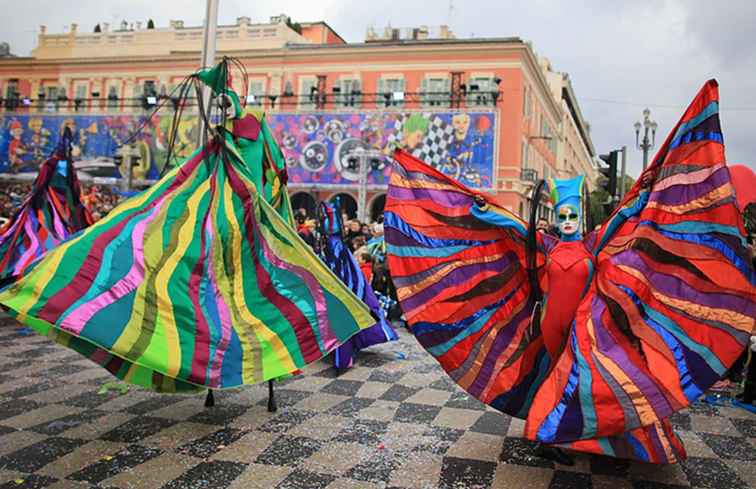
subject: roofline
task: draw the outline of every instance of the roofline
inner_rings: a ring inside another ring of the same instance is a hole
[[[313,22],[293,22],[295,23],[303,26],[304,25],[311,25],[320,24],[324,25],[345,44],[348,44],[348,41],[347,41],[334,29],[325,21],[317,21]]]
[[[520,37],[502,37],[500,38],[482,38],[460,39],[437,39],[415,40],[401,40],[373,41],[357,43],[333,44],[315,44],[287,43],[286,47],[291,49],[334,48],[344,49],[345,48],[362,48],[403,46],[414,45],[442,45],[465,44],[490,44],[513,43],[520,43],[525,44]]]
[[[575,120],[581,136],[589,152],[590,156],[595,156],[596,152],[591,139],[588,133],[585,120],[582,115],[577,99],[571,84],[569,77],[565,73],[565,83],[563,85],[563,97],[566,93],[566,100],[569,108],[572,113]]]

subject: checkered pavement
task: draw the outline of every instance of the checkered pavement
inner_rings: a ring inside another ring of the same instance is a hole
[[[406,331],[400,331],[400,341],[375,347],[357,356],[355,367],[338,376],[327,362],[316,362],[301,375],[277,384],[278,412],[268,414],[266,385],[216,392],[216,407],[204,408],[202,395],[161,395],[133,388],[127,394],[98,394],[99,386],[112,379],[105,371],[76,354],[34,334],[24,336],[15,323],[0,318],[0,489],[73,488],[226,488],[389,489],[429,488],[450,489],[491,488],[608,488],[615,489],[744,488],[756,486],[756,415],[736,408],[699,404],[673,418],[690,456],[686,464],[655,466],[577,454],[575,467],[564,467],[533,456],[533,444],[518,437],[524,425],[471,399],[449,379]]]

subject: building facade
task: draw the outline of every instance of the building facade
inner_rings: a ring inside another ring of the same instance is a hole
[[[218,27],[217,53],[239,59],[247,72],[234,74],[235,88],[246,92],[246,103],[263,107],[289,164],[290,186],[295,205],[312,210],[315,201],[340,196],[350,211],[368,219],[381,213],[393,149],[400,146],[468,185],[491,194],[499,204],[523,216],[529,210],[529,194],[538,179],[586,174],[595,181],[594,150],[568,77],[555,71],[519,38],[458,39],[446,28],[387,29],[382,35],[370,29],[365,43],[347,43],[324,22],[295,23],[283,14],[262,25],[241,16],[234,25]],[[53,144],[62,125],[76,129],[82,168],[92,168],[93,177],[119,176],[111,161],[119,146],[144,125],[136,143],[142,158],[134,176],[137,181],[154,179],[162,166],[176,85],[198,67],[203,29],[173,21],[164,29],[123,22],[116,31],[106,24],[84,34],[73,24],[67,34],[49,34],[43,25],[31,57],[0,58],[0,175],[35,170],[35,163]],[[177,153],[185,156],[195,148],[196,119],[190,110],[179,131]],[[549,217],[553,211],[545,204],[540,212]],[[150,119],[156,103],[165,106]]]

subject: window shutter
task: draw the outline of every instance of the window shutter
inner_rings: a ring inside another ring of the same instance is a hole
[[[427,78],[423,78],[421,84],[421,90],[420,88],[421,96],[421,100],[423,105],[426,106],[428,105],[430,101],[430,95],[426,94],[429,90],[428,85],[429,85],[429,81]]]
[[[384,94],[386,91],[386,81],[382,78],[378,78],[377,88],[376,105],[380,106],[384,105]]]

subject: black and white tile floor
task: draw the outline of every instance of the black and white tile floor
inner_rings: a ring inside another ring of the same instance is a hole
[[[406,331],[401,331],[401,340],[360,353],[355,367],[337,377],[327,362],[316,362],[301,375],[277,384],[278,413],[267,413],[267,387],[256,386],[216,393],[216,407],[204,408],[204,396],[160,395],[132,388],[128,393],[97,394],[101,384],[113,380],[105,371],[74,353],[34,334],[24,336],[15,322],[0,318],[0,489],[73,488],[233,488],[304,488],[308,489],[387,488],[531,488],[674,489],[691,487],[715,489],[756,487],[756,415],[737,408],[698,404],[673,418],[690,457],[683,465],[653,466],[577,454],[575,467],[564,467],[533,456],[533,444],[518,437],[524,425],[471,399],[449,379]]]

